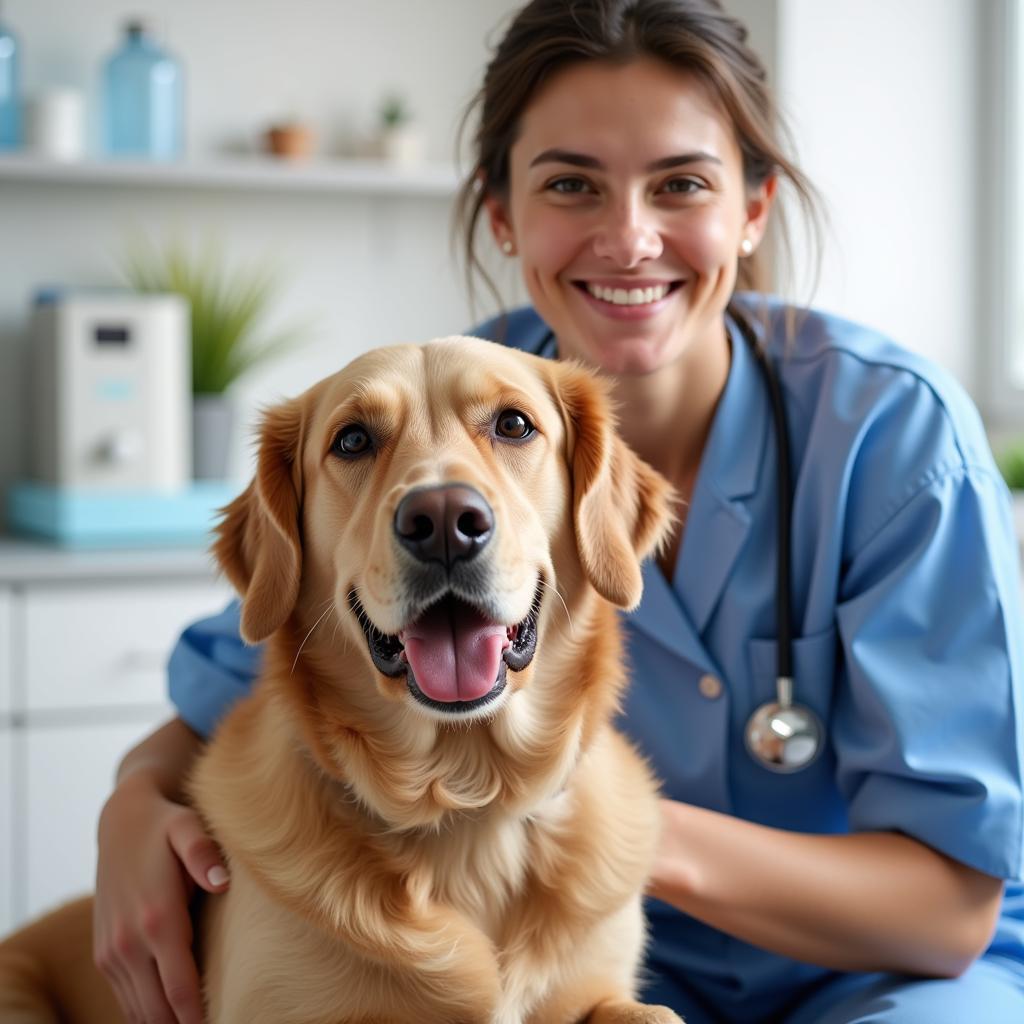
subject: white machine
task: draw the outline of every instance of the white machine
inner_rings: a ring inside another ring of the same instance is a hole
[[[191,477],[191,372],[189,306],[178,295],[148,295],[130,292],[66,292],[40,293],[34,306],[32,327],[31,468],[33,479],[59,488],[95,490],[175,490],[187,486]]]

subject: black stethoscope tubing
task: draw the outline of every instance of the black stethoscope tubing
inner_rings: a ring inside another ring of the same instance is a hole
[[[769,397],[776,443],[777,475],[777,569],[776,594],[777,677],[791,679],[793,662],[791,587],[792,487],[792,480],[788,426],[780,385],[768,355],[758,341],[751,326],[735,310],[730,309],[730,315],[752,351],[761,371]]]

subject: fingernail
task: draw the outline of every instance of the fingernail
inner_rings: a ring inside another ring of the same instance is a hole
[[[225,884],[230,880],[227,872],[222,866],[214,866],[207,872],[207,879],[210,885],[215,886],[220,886]]]

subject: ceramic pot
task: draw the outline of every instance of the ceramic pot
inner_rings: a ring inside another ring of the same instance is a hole
[[[231,402],[222,394],[194,394],[193,399],[193,478],[200,480],[222,480],[227,478],[228,463],[234,420],[234,411]]]
[[[315,138],[311,128],[300,123],[286,123],[270,126],[264,136],[264,145],[267,152],[276,157],[293,160],[307,159],[312,155],[315,147]]]
[[[402,166],[409,166],[422,163],[424,154],[424,145],[422,133],[414,125],[399,125],[381,130],[378,142],[378,147],[381,159]]]

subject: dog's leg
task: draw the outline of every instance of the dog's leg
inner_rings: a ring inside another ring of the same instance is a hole
[[[58,1010],[47,993],[44,972],[41,965],[35,957],[6,943],[0,946],[0,1019],[7,1024],[59,1024]]]
[[[117,1024],[123,1019],[112,991],[92,962],[92,902],[91,898],[70,903],[23,928],[0,943],[0,1020],[5,1024]]]

